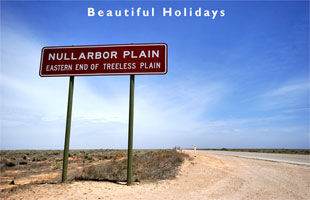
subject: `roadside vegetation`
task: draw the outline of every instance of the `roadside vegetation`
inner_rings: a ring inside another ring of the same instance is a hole
[[[246,152],[250,152],[267,153],[275,153],[292,154],[297,154],[306,155],[310,155],[310,149],[234,149],[222,148],[220,149],[198,149],[201,150],[208,150],[231,151]]]
[[[155,181],[164,179],[173,178],[177,175],[179,167],[187,156],[187,154],[181,153],[175,150],[155,150],[151,151],[135,151],[133,159],[133,177],[134,181]],[[127,158],[125,159],[114,159],[108,163],[103,163],[98,165],[85,167],[82,172],[82,173],[77,175],[74,179],[81,180],[106,180],[118,182],[122,181],[126,181],[127,175]]]

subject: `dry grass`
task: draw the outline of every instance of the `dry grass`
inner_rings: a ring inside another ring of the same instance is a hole
[[[63,154],[61,150],[15,150],[13,151],[0,151],[0,185],[1,193],[19,188],[25,188],[25,185],[48,183],[60,183],[62,170],[62,160]],[[107,150],[99,149],[97,150],[70,150],[69,155],[68,176],[68,180],[89,180],[124,181],[127,179],[127,150]],[[186,155],[175,150],[134,150],[133,165],[134,181],[154,181],[174,177],[177,173],[178,169]]]
[[[182,163],[184,159],[187,155],[179,152],[175,150],[152,150],[154,151],[135,152],[133,159],[133,177],[134,181],[155,181],[175,177],[178,172],[178,168]],[[118,160],[114,160],[110,162],[103,163],[96,166],[90,166],[84,168],[81,174],[76,175],[75,179],[80,180],[101,180],[118,182],[119,181],[126,181],[127,175],[127,159],[120,159]]]
[[[62,164],[63,154],[63,150],[2,150],[0,153],[0,169],[1,173],[12,170],[30,170],[37,169],[35,173],[40,173],[42,168],[50,168],[58,169]],[[101,161],[115,159],[126,156],[126,150],[107,150],[100,149],[96,150],[69,150],[69,164],[75,163],[76,164],[81,165],[97,161]]]

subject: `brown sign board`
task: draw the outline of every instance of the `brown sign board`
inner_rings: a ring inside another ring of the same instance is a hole
[[[39,75],[43,77],[77,76],[91,76],[114,75],[138,75],[167,74],[167,44],[163,43],[159,43],[157,44],[132,44],[110,45],[78,46],[70,46],[48,47],[42,48],[40,67]]]

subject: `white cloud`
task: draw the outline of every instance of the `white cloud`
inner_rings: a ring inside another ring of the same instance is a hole
[[[309,78],[308,80],[300,79],[293,79],[295,80],[291,80],[276,88],[272,89],[257,97],[258,100],[261,108],[268,109],[284,109],[283,113],[286,110],[290,110],[294,109],[295,111],[300,110],[307,108],[309,109]]]
[[[265,96],[271,96],[269,97],[276,96],[288,96],[301,94],[306,93],[309,91],[309,82],[305,80],[296,80],[298,81],[293,81],[289,82],[284,85],[280,87],[270,91],[265,94]]]

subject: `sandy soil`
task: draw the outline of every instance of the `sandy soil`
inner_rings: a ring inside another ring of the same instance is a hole
[[[95,182],[91,181],[75,182],[68,184],[51,184],[35,185],[28,188],[9,195],[6,199],[122,199],[126,200],[133,199],[176,199],[180,200],[185,199],[195,200],[202,199],[279,199],[310,199],[310,167],[297,165],[234,157],[232,156],[197,153],[197,156],[191,161],[187,160],[181,168],[180,174],[174,180],[167,180],[156,183],[148,183],[138,184],[128,187],[123,183],[118,184],[106,182]],[[193,156],[192,152],[186,152]]]

